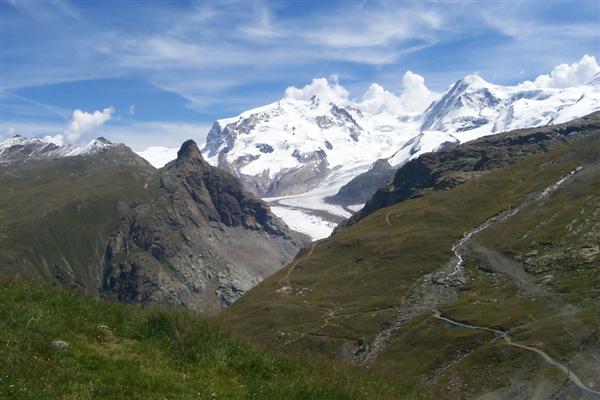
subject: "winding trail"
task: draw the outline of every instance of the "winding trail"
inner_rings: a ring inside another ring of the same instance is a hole
[[[453,245],[451,249],[454,255],[448,263],[432,274],[425,275],[412,286],[407,295],[403,298],[399,307],[401,313],[392,324],[379,332],[371,343],[366,352],[354,355],[354,361],[360,364],[369,364],[375,361],[380,353],[384,350],[391,341],[392,335],[408,322],[427,311],[433,311],[456,295],[456,288],[465,283],[464,270],[464,255],[468,249],[470,240],[475,236],[494,224],[508,219],[516,214],[529,205],[546,197],[555,191],[571,177],[583,168],[578,167],[569,173],[531,197],[526,199],[516,208],[510,207],[506,210],[488,219],[476,227],[464,233],[461,239]],[[386,223],[391,226],[390,211],[385,216]]]
[[[600,392],[593,389],[585,385],[577,375],[567,366],[557,361],[545,352],[537,348],[514,342],[507,331],[503,331],[496,329],[480,326],[470,324],[453,320],[443,316],[439,310],[434,310],[433,318],[437,319],[462,328],[487,331],[493,333],[498,337],[503,339],[506,345],[533,352],[540,356],[546,363],[563,372],[572,383],[573,383],[585,393],[596,399],[600,399]]]
[[[283,294],[289,293],[292,289],[290,278],[291,274],[301,260],[309,258],[312,256],[316,243],[314,241],[311,245],[310,249],[306,256],[300,257],[296,259],[288,270],[285,276],[285,280],[282,282],[282,286],[275,292],[279,293],[285,293]]]

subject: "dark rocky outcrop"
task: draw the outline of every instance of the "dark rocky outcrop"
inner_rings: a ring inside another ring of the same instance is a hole
[[[158,172],[158,196],[149,204],[142,204],[134,208],[112,235],[106,248],[101,292],[104,297],[113,297],[126,302],[155,302],[182,305],[205,312],[215,312],[230,304],[261,280],[273,273],[294,255],[303,243],[303,239],[289,231],[286,225],[273,215],[266,204],[243,189],[238,180],[228,173],[210,165],[203,159],[194,141],[187,141],[182,145],[177,158]]]
[[[364,203],[370,199],[378,188],[382,187],[393,177],[396,169],[392,167],[386,159],[379,159],[365,172],[356,176],[350,181],[339,189],[338,193],[325,199],[326,201],[333,204],[345,205],[345,206]]]

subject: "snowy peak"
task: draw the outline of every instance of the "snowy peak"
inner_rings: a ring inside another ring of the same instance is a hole
[[[280,100],[265,106],[246,111],[237,116],[216,121],[209,133],[203,153],[209,163],[228,170],[241,179],[248,189],[259,195],[267,197],[298,194],[314,189],[332,173],[338,174],[367,170],[374,160],[385,158],[398,165],[427,151],[434,151],[441,146],[473,140],[482,136],[514,129],[562,122],[600,109],[600,92],[592,85],[580,85],[561,89],[537,86],[533,81],[510,87],[489,83],[478,75],[468,75],[451,85],[445,93],[439,95],[428,90],[422,77],[409,71],[403,77],[404,91],[398,95],[388,91],[378,84],[371,84],[360,99],[352,99],[347,91],[336,80],[330,81],[324,78],[315,79],[302,88],[289,87]]]
[[[507,95],[505,91],[487,82],[477,75],[469,75],[453,84],[442,96],[440,100],[434,103],[426,113],[421,130],[434,130],[450,132],[456,132],[465,131],[479,127],[490,122],[485,115],[487,110],[497,107]]]
[[[589,81],[588,85],[596,86],[600,86],[600,72],[599,72]]]
[[[461,84],[468,87],[477,88],[482,88],[492,86],[489,82],[485,81],[482,77],[477,74],[469,74],[471,75],[466,75],[463,79],[457,82],[457,84]]]
[[[103,137],[98,138],[93,140],[85,146],[81,148],[78,154],[93,154],[101,152],[106,150],[115,146],[116,145]]]
[[[210,163],[228,170],[241,179],[249,190],[262,196],[277,196],[298,193],[314,188],[332,171],[368,167],[374,160],[390,156],[394,150],[411,138],[418,129],[420,121],[411,114],[402,116],[397,113],[402,110],[399,98],[377,85],[372,85],[360,101],[350,101],[347,91],[336,82],[330,83],[324,78],[314,80],[303,88],[288,88],[282,99],[269,105],[245,112],[236,117],[216,121],[208,134],[206,146],[203,151]]]
[[[95,154],[116,146],[116,145],[102,137],[93,140],[86,145],[82,147],[70,144],[64,145],[59,145],[44,137],[28,138],[18,135],[12,137],[0,142],[0,162],[6,163],[11,162],[37,158],[52,158],[72,156],[87,154]]]
[[[468,75],[451,86],[425,113],[423,117],[422,131],[441,131],[452,134],[462,142],[472,140],[485,135],[511,130],[564,122],[600,109],[600,93],[593,84],[595,78],[600,83],[600,79],[597,75],[589,84],[563,88],[540,87],[530,81],[514,86],[504,86],[491,84],[477,75]]]

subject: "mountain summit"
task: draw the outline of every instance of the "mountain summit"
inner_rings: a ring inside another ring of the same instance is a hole
[[[64,145],[55,143],[50,139],[43,137],[26,138],[20,135],[16,135],[12,137],[0,142],[0,163],[6,163],[30,160],[32,159],[64,157],[80,155],[97,153],[117,145],[102,137],[95,139],[83,146],[78,146],[70,144]]]
[[[195,141],[191,140],[187,140],[181,145],[180,149],[177,153],[177,159],[179,162],[183,162],[187,160],[204,162],[203,158],[197,145]]]

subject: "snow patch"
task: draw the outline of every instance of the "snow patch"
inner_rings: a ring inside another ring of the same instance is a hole
[[[177,158],[178,148],[171,148],[159,146],[152,146],[142,151],[137,151],[136,153],[147,161],[156,168],[161,168],[169,162]]]

